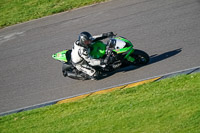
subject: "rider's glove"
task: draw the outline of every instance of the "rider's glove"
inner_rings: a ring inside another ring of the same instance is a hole
[[[115,35],[114,34],[113,32],[109,32],[107,33],[103,33],[103,36],[107,37],[111,37]]]

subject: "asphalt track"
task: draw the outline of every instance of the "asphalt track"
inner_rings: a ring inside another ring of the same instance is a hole
[[[84,8],[51,16],[6,28],[0,30],[0,113],[53,100],[92,91],[111,86],[147,78],[193,67],[200,66],[200,0],[114,0],[105,3],[99,4]],[[94,35],[109,31],[113,31],[119,35],[124,36],[130,40],[135,44],[135,48],[145,50],[151,57],[151,61],[149,65],[140,68],[128,67],[104,79],[97,81],[80,81],[62,77],[61,64],[50,57],[54,53],[66,49],[71,49],[74,42],[80,32],[85,30],[90,32]]]

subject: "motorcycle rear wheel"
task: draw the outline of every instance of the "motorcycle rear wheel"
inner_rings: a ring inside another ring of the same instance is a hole
[[[75,72],[77,71],[75,67],[74,68],[72,64],[70,64],[64,63],[62,67],[62,72],[64,77],[69,77],[73,79],[82,80],[86,80],[90,79],[89,75],[85,74],[81,72]]]

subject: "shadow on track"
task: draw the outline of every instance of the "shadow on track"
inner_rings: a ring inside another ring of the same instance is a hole
[[[182,51],[182,48],[178,49],[164,53],[160,55],[155,54],[155,55],[150,56],[150,60],[149,64],[152,64],[166,59],[176,55]]]
[[[156,63],[158,62],[166,59],[169,58],[178,54],[182,51],[182,48],[178,48],[180,49],[177,49],[170,51],[164,53],[159,55],[158,54],[152,55],[150,57],[150,62],[146,65],[145,66]],[[141,67],[131,66],[127,66],[129,67],[122,68],[118,70],[108,73],[105,75],[99,78],[98,80],[100,80],[107,77],[114,75],[116,73],[121,72],[125,72],[138,69],[139,68]]]

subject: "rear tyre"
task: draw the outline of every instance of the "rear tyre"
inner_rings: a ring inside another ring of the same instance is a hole
[[[73,66],[70,64],[64,63],[62,66],[62,71],[72,71],[73,70]]]
[[[76,68],[71,64],[65,63],[64,63],[62,67],[62,72],[64,77],[68,77],[73,79],[82,80],[87,80],[91,78],[88,76],[88,75],[81,72],[77,72]]]
[[[135,49],[131,56],[134,58],[135,58],[134,65],[139,66],[143,66],[147,64],[148,64],[148,63],[150,59],[149,55],[145,52],[137,49]]]
[[[62,65],[62,72],[64,77],[68,76],[68,72],[74,71],[73,70],[73,66],[71,64],[65,63]]]

